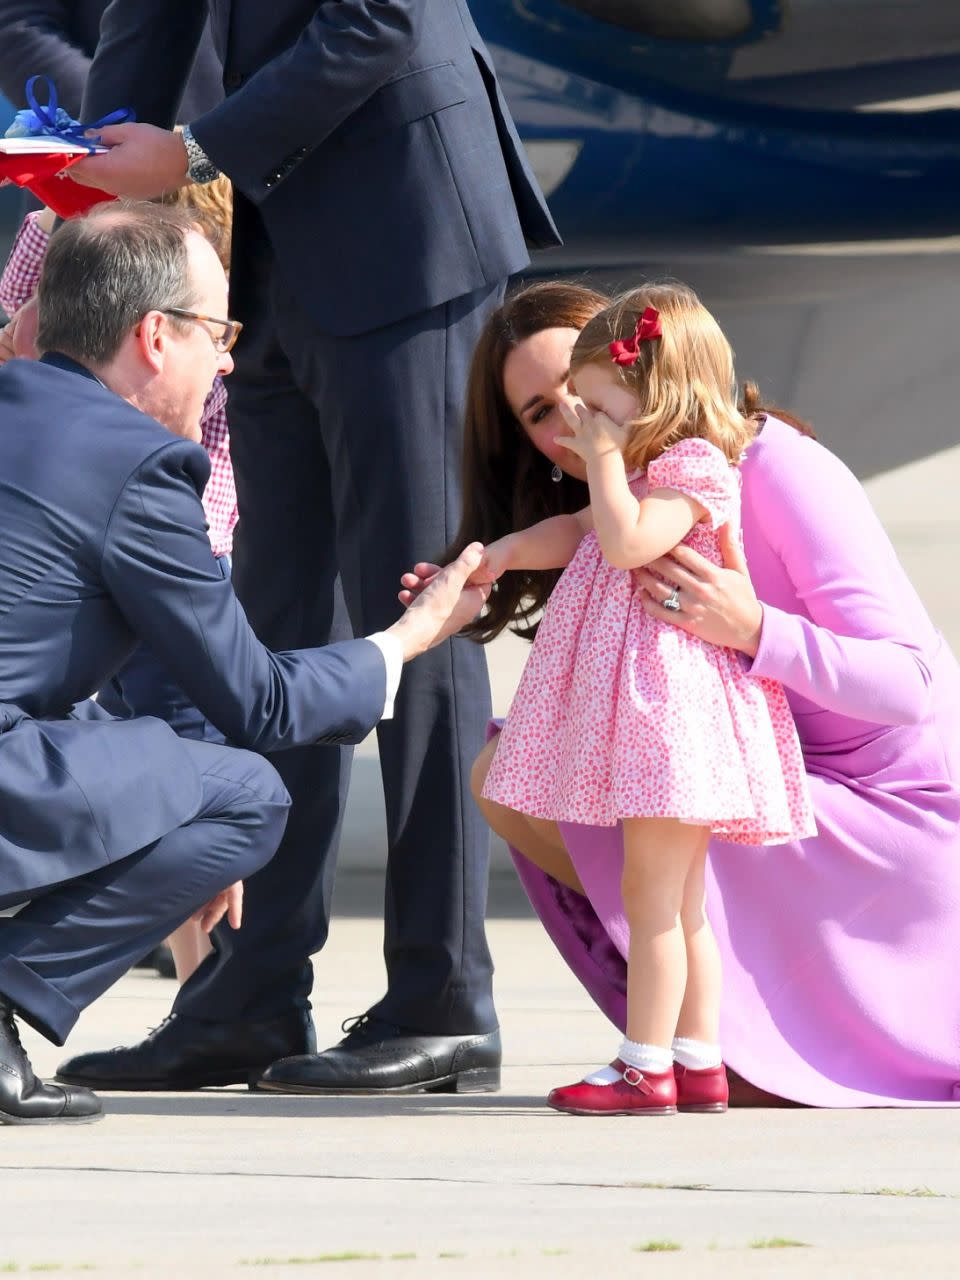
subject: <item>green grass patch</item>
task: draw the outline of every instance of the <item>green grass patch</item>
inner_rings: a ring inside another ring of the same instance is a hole
[[[437,1254],[438,1259],[461,1259],[467,1256],[465,1253],[456,1251],[442,1251]]]
[[[635,1189],[675,1190],[682,1191],[703,1191],[711,1189],[709,1184],[680,1183],[661,1181],[628,1181],[623,1184],[626,1188]]]
[[[939,1193],[925,1186],[907,1189],[902,1189],[886,1187],[876,1189],[868,1193],[873,1195],[912,1198],[949,1198],[943,1193]]]
[[[645,1243],[632,1246],[633,1252],[643,1253],[666,1252],[680,1251],[682,1247],[681,1243],[665,1240],[652,1240]]]
[[[750,1242],[749,1247],[752,1249],[778,1249],[810,1247],[807,1242],[800,1241],[782,1237],[771,1237],[758,1239]]]
[[[376,1253],[353,1251],[345,1251],[337,1253],[326,1253],[310,1256],[274,1257],[267,1257],[241,1260],[240,1265],[253,1266],[316,1265],[314,1264],[368,1260],[382,1260],[383,1255]]]

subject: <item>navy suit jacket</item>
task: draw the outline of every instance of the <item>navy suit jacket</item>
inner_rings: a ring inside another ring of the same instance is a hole
[[[232,744],[262,752],[309,744],[359,742],[382,715],[387,681],[380,649],[366,639],[275,655],[258,642],[210,549],[200,497],[209,474],[208,458],[201,446],[174,436],[103,386],[93,375],[65,357],[53,355],[40,362],[13,360],[0,368],[0,525],[4,545],[0,565],[0,905],[21,899],[25,892],[77,876],[143,847],[196,815],[201,796],[195,764],[169,726],[154,718],[114,721],[91,704],[76,709],[113,675],[137,644],[145,640],[182,688]]]
[[[86,78],[99,37],[101,19],[110,0],[0,0],[0,91],[18,107],[24,106],[24,85],[32,74],[45,74],[55,82],[60,103],[74,116],[79,115]],[[220,66],[207,29],[202,36],[183,96],[182,109],[190,118],[215,106],[223,97]]]
[[[280,280],[323,332],[342,336],[366,332],[499,281],[528,264],[527,242],[541,247],[559,243],[557,232],[534,178],[498,85],[491,59],[462,0],[209,0],[214,40],[223,63],[227,99],[190,123],[198,141],[245,199],[258,207],[275,251]],[[90,119],[123,104],[134,104],[139,118],[169,127],[178,114],[178,90],[201,33],[205,10],[202,0],[114,0],[105,17],[83,109]]]

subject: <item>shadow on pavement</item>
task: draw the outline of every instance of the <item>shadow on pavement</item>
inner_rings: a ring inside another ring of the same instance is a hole
[[[201,1091],[187,1095],[148,1095],[120,1096],[102,1095],[105,1113],[111,1116],[128,1115],[178,1117],[219,1117],[241,1114],[248,1118],[345,1119],[435,1115],[449,1120],[451,1114],[481,1118],[528,1112],[545,1115],[543,1095],[494,1097],[490,1095],[421,1094],[353,1098],[219,1091]]]

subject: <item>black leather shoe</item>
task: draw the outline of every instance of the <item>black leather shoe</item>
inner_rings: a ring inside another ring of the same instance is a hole
[[[29,1125],[63,1123],[90,1123],[102,1119],[102,1107],[99,1099],[86,1089],[76,1089],[47,1084],[37,1079],[20,1041],[11,1006],[0,998],[0,1125]]]
[[[293,1052],[314,1052],[317,1045],[310,1013],[297,1009],[285,1015],[265,1021],[209,1022],[172,1014],[138,1045],[79,1055],[61,1064],[56,1079],[68,1083],[85,1085],[105,1090],[153,1091],[178,1091],[245,1083],[254,1088],[261,1073],[276,1057]]]
[[[151,956],[151,965],[160,977],[170,979],[176,979],[176,968],[172,950],[167,943],[163,943],[155,949]]]
[[[426,1035],[407,1030],[365,1015],[355,1021],[342,1042],[320,1054],[285,1058],[273,1064],[260,1079],[261,1088],[288,1093],[331,1094],[399,1094],[425,1091],[470,1093],[493,1092],[500,1088],[501,1045],[499,1029],[488,1033],[457,1036]]]

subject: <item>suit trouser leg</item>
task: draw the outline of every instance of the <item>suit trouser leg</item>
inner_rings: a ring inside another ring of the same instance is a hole
[[[309,320],[288,301],[277,312],[278,332],[298,384],[312,399],[330,466],[339,566],[353,628],[358,635],[381,629],[395,621],[400,574],[417,560],[439,556],[456,531],[460,515],[462,408],[470,358],[483,324],[504,293],[502,284],[484,289],[372,333],[339,339],[311,332]],[[454,639],[405,667],[393,719],[377,727],[388,831],[385,932],[388,992],[372,1011],[387,1020],[419,1031],[453,1034],[490,1030],[497,1024],[492,995],[492,966],[484,931],[490,836],[469,792],[469,769],[482,744],[491,705],[484,652],[471,642]]]
[[[241,516],[235,546],[233,584],[260,639],[274,649],[319,645],[341,638],[347,625],[337,574],[342,571],[355,633],[368,633],[396,620],[399,574],[418,558],[441,552],[459,519],[461,410],[468,361],[482,322],[503,293],[497,286],[359,340],[321,339],[287,298],[277,299],[271,252],[254,210],[238,201],[230,310],[246,323],[230,388],[231,443]],[[469,794],[469,766],[481,743],[490,703],[484,656],[477,648],[456,641],[406,668],[395,720],[379,732],[388,826],[386,938],[389,996],[377,1010],[397,1023],[437,1033],[486,1030],[495,1024],[484,922],[489,837]],[[265,1019],[307,1002],[313,976],[306,957],[326,940],[339,833],[349,775],[350,751],[320,746],[271,757],[295,801],[285,837],[273,861],[247,884],[244,929],[183,986],[176,1011],[207,1019]]]
[[[229,386],[231,446],[241,517],[236,533],[232,578],[237,594],[258,637],[274,651],[322,645],[351,635],[337,580],[335,534],[328,464],[321,442],[315,409],[295,386],[288,362],[276,343],[275,327],[268,308],[270,265],[269,250],[255,238],[243,244],[247,305],[232,292],[231,306],[246,323]],[[285,835],[273,860],[246,884],[243,930],[223,932],[219,953],[202,964],[183,987],[174,1006],[177,1012],[201,1019],[260,1020],[284,1013],[296,1004],[307,1008],[313,973],[307,957],[326,942],[341,820],[350,773],[352,748],[325,745],[291,750],[269,756],[294,800]]]
[[[274,770],[259,755],[214,744],[184,741],[183,748],[195,756],[202,783],[202,802],[194,819],[126,858],[42,893],[13,918],[0,919],[0,990],[32,1026],[61,1046],[82,1010],[118,980],[142,954],[155,946],[193,912],[229,884],[253,874],[270,859],[282,835],[290,800]]]

